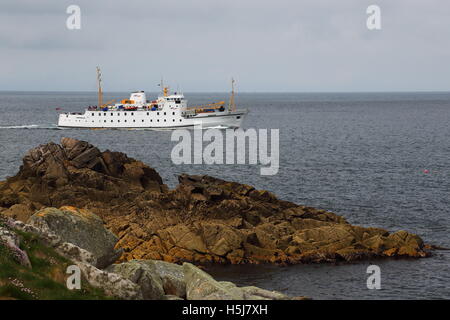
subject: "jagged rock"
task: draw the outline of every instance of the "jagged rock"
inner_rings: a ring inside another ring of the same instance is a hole
[[[11,218],[15,220],[19,220],[26,221],[33,214],[35,210],[33,210],[31,206],[27,204],[19,204],[21,203],[13,205],[11,207],[3,211],[2,210],[2,214]]]
[[[45,208],[35,213],[29,220],[29,224],[45,232],[57,234],[64,242],[71,243],[90,252],[95,258],[97,267],[104,268],[115,262],[122,254],[122,250],[115,250],[114,248],[118,240],[116,236],[104,227],[103,222],[99,217],[86,210],[81,210],[70,207],[61,207],[61,209],[51,208]]]
[[[91,285],[97,288],[101,288],[107,295],[121,299],[128,300],[139,300],[143,298],[140,286],[127,279],[125,279],[119,275],[114,273],[110,273],[99,269],[89,264],[80,262],[76,264],[80,267],[80,269],[83,275],[89,283]]]
[[[155,170],[121,153],[108,151],[102,152],[88,143],[64,137],[59,145],[51,143],[30,150],[23,159],[23,165],[17,175],[0,184],[0,212],[18,211],[14,205],[22,205],[37,209],[47,206],[59,207],[68,205],[89,210],[103,219],[107,227],[120,238],[116,246],[124,250],[121,261],[137,259],[153,259],[179,263],[187,261],[199,263],[277,263],[281,264],[350,261],[380,257],[421,257],[429,255],[420,237],[404,231],[392,233],[376,228],[365,228],[351,225],[343,218],[333,213],[280,200],[270,192],[239,183],[226,181],[207,176],[180,175],[178,187],[170,191]],[[25,213],[21,219],[25,219],[29,213]]]
[[[95,256],[90,252],[71,243],[65,242],[63,242],[55,248],[58,253],[63,256],[73,261],[90,264],[95,266],[96,264],[97,266],[97,260]]]
[[[157,300],[162,299],[165,294],[163,283],[161,279],[155,271],[155,266],[144,261],[133,260],[125,263],[116,264],[109,267],[108,271],[118,274],[124,278],[127,279],[140,286],[143,298],[149,300]]]
[[[210,275],[189,263],[184,263],[183,267],[186,285],[187,300],[243,300],[244,298],[243,292],[234,286],[230,286],[229,283],[221,283],[213,279]]]
[[[176,296],[182,298],[186,298],[186,283],[185,283],[183,267],[179,265],[162,261],[152,260],[146,260],[145,263],[152,267],[153,272],[161,279],[165,295],[171,295]]]

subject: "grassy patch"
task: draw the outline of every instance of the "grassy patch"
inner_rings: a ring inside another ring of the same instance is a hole
[[[40,241],[38,237],[32,234],[19,231],[15,231],[21,236],[21,249],[27,252],[32,265],[31,269],[18,264],[12,257],[8,249],[4,244],[0,243],[0,298],[9,298],[25,300],[43,299],[44,300],[91,300],[110,299],[102,291],[92,287],[82,278],[82,290],[71,290],[67,289],[65,281],[69,275],[66,274],[67,266],[74,264],[56,253],[53,249],[46,246]]]

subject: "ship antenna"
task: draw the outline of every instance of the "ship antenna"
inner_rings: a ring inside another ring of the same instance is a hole
[[[236,111],[235,98],[235,94],[234,87],[235,81],[233,77],[231,80],[231,94],[229,104],[229,111]]]
[[[101,84],[102,79],[101,78],[101,71],[99,66],[96,67],[97,73],[98,91],[98,107],[101,108],[103,101],[103,94]]]

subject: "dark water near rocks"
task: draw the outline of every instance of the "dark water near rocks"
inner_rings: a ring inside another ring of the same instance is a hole
[[[96,104],[96,93],[37,93],[1,92],[0,99],[0,180],[16,173],[24,154],[28,149],[49,141],[58,142],[63,135],[86,140],[104,149],[121,151],[156,168],[170,187],[177,183],[175,175],[184,172],[193,174],[201,173],[249,184],[272,191],[283,199],[332,211],[344,216],[353,224],[382,227],[391,230],[404,229],[419,234],[429,243],[449,247],[450,217],[449,193],[450,189],[450,93],[381,93],[333,94],[329,93],[293,94],[238,94],[238,104],[251,110],[244,128],[280,128],[280,170],[277,176],[260,176],[258,166],[218,165],[214,166],[192,165],[174,166],[170,159],[170,152],[175,143],[170,141],[171,132],[140,130],[110,130],[56,129],[57,107],[62,107],[64,111],[81,111],[84,105]],[[417,260],[385,260],[346,265],[315,265],[283,267],[267,266],[224,266],[209,268],[210,272],[219,279],[231,280],[243,285],[254,285],[295,295],[303,295],[324,299],[397,299],[450,298],[450,251],[437,251],[433,258]],[[366,286],[366,267],[372,263],[381,266],[382,290],[368,290]],[[226,94],[196,94],[185,94],[192,104],[225,99]],[[105,99],[124,98],[128,93],[107,94]]]

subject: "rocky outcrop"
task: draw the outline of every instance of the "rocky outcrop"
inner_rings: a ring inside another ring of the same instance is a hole
[[[20,251],[21,255],[17,258],[15,249],[19,247],[21,236],[18,231],[38,237],[32,240],[36,245],[37,240],[44,244],[53,246],[59,254],[70,261],[64,261],[64,266],[71,265],[78,266],[85,281],[91,286],[98,289],[107,296],[118,299],[131,300],[187,300],[212,300],[237,299],[241,300],[280,299],[291,299],[289,297],[280,293],[269,291],[255,287],[247,287],[239,288],[231,282],[217,282],[212,277],[191,264],[186,264],[182,266],[161,261],[143,260],[134,260],[124,263],[111,265],[105,270],[101,270],[93,265],[96,261],[93,254],[71,243],[65,242],[61,243],[61,239],[53,233],[40,226],[36,227],[9,218],[5,219],[0,216],[0,253],[5,256],[4,248],[8,249],[8,254],[19,263],[28,268],[33,268],[25,251]],[[49,264],[54,265],[61,263],[61,259],[53,254],[49,258]],[[76,230],[78,226],[74,224],[72,229]],[[0,260],[0,269],[2,266],[3,260]],[[3,281],[0,277],[0,289]],[[39,298],[33,294],[33,298]]]
[[[81,262],[77,262],[77,264],[87,281],[94,287],[102,289],[109,296],[124,300],[141,300],[144,298],[143,295],[142,288],[137,284],[133,282],[126,278],[114,273],[110,273],[99,269],[92,265],[85,263]]]
[[[124,278],[127,279],[140,286],[142,293],[144,299],[151,300],[160,300],[164,297],[165,293],[161,279],[155,271],[152,265],[147,263],[144,261],[137,261],[133,260],[128,262],[120,264],[112,265],[107,271],[118,274]]]
[[[99,268],[104,268],[115,262],[122,255],[122,250],[117,250],[114,248],[119,239],[114,234],[104,227],[103,221],[99,217],[87,210],[67,206],[60,209],[52,208],[46,208],[36,212],[27,223],[43,231],[54,233],[58,236],[65,242],[71,243],[92,253],[96,260],[96,266]]]
[[[69,138],[61,138],[61,144],[49,143],[30,150],[23,158],[23,163],[17,175],[0,184],[0,207],[4,208],[3,214],[25,222],[36,211],[43,207],[58,207],[76,204],[76,207],[83,208],[92,204],[108,203],[113,206],[119,200],[126,201],[128,197],[146,191],[153,191],[160,192],[166,188],[162,183],[162,179],[156,171],[141,162],[128,157],[123,153],[107,151],[101,152],[89,143]]]
[[[139,260],[163,260],[168,262],[225,263],[278,263],[282,264],[351,261],[379,257],[423,257],[428,255],[422,240],[416,235],[403,231],[392,233],[380,228],[367,228],[351,225],[343,218],[333,213],[304,206],[281,200],[268,191],[258,190],[251,186],[222,180],[207,176],[180,175],[177,189],[169,190],[155,170],[121,153],[107,151],[102,152],[88,143],[63,137],[60,145],[50,143],[31,150],[24,158],[22,167],[17,175],[0,184],[0,213],[17,216],[17,205],[22,205],[32,211],[47,206],[57,207],[70,206],[89,210],[101,217],[112,232],[118,236],[117,248],[122,248],[124,252],[120,261]]]

